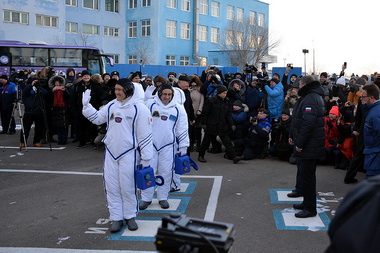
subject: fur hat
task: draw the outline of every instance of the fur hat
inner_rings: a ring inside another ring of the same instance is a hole
[[[224,85],[218,85],[217,88],[217,94],[220,94],[228,90],[227,89]]]
[[[166,83],[167,83],[167,79],[162,75],[157,75],[156,77],[155,75],[154,81],[153,79],[154,83],[155,83],[159,82],[163,84]]]
[[[191,82],[191,80],[187,74],[181,74],[178,78],[179,81],[184,81]]]
[[[177,76],[176,72],[170,71],[167,76],[169,77],[170,75],[174,75],[175,78]]]
[[[329,114],[333,114],[337,116],[339,116],[339,110],[338,106],[332,106],[331,111],[330,109]]]
[[[359,78],[356,80],[356,84],[359,85],[365,85],[366,83],[365,79],[363,78]]]

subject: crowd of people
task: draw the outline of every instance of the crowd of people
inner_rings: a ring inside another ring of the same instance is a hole
[[[140,85],[139,92],[155,123],[162,131],[153,133],[153,142],[158,151],[154,164],[164,164],[175,142],[182,155],[196,152],[200,163],[206,163],[206,153],[218,154],[224,152],[224,158],[231,160],[235,164],[242,160],[261,159],[273,157],[298,165],[295,189],[287,196],[292,197],[303,196],[308,200],[295,208],[304,210],[300,217],[315,216],[315,164],[330,164],[333,168],[346,170],[345,183],[356,183],[356,172],[363,171],[369,177],[380,174],[379,160],[380,148],[379,134],[377,124],[380,118],[379,103],[380,74],[345,77],[345,65],[339,75],[328,75],[325,71],[317,77],[313,76],[300,77],[294,74],[288,76],[292,68],[288,65],[283,76],[273,73],[270,79],[265,67],[260,70],[247,68],[241,73],[224,73],[216,67],[208,66],[200,76],[169,72],[167,76],[159,75],[154,77],[137,72],[131,73],[125,80]],[[85,70],[77,74],[74,69],[68,68],[65,75],[49,75],[52,69],[46,68],[24,80],[25,84],[22,90],[22,101],[25,107],[23,119],[23,130],[20,135],[20,148],[25,147],[33,123],[35,127],[34,131],[33,146],[39,147],[48,142],[56,142],[60,145],[65,145],[70,137],[78,144],[76,148],[80,149],[90,145],[97,150],[102,141],[106,143],[109,126],[104,119],[100,121],[92,119],[85,111],[83,94],[87,90],[88,103],[94,111],[102,112],[118,95],[116,85],[121,85],[126,92],[125,82],[121,84],[119,72],[92,75]],[[11,116],[12,104],[16,98],[16,86],[5,75],[0,76],[2,133],[15,134],[14,120]],[[179,130],[173,135],[175,139],[165,135],[158,119],[173,121],[172,129],[180,117],[181,129],[186,128],[186,133]],[[180,184],[178,179],[160,192],[160,204],[162,208],[168,208],[168,192],[179,190]],[[145,190],[140,209],[145,209],[152,203],[152,193]],[[172,175],[162,167],[158,166],[158,170],[168,181]],[[305,180],[313,189],[305,188]],[[183,138],[188,133],[189,143]]]

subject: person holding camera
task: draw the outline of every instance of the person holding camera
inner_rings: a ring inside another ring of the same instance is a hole
[[[289,83],[288,80],[289,73],[293,68],[292,64],[287,64],[286,70],[282,78],[281,82],[284,88],[284,94],[286,95],[289,89],[295,82],[298,77],[296,74],[294,74],[290,75]]]
[[[42,147],[41,140],[44,136],[44,118],[45,102],[45,98],[48,93],[49,92],[40,86],[40,82],[38,78],[30,78],[27,85],[23,90],[23,96],[22,96],[24,107],[24,115],[22,119],[25,133],[25,139],[27,140],[29,136],[30,130],[33,123],[34,123],[34,132],[33,145],[36,147]],[[20,140],[20,148],[26,147],[25,146],[23,135],[23,131],[21,129]]]
[[[12,115],[14,104],[17,98],[17,87],[14,83],[9,81],[7,76],[5,75],[1,75],[0,78],[0,109],[2,128],[2,132],[0,132],[0,134],[15,134],[16,130],[15,129],[15,121]]]

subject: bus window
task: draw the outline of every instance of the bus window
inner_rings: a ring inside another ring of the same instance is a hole
[[[42,48],[18,48],[14,47],[16,48],[10,48],[10,52],[12,56],[12,65],[31,66],[48,66],[48,49]]]
[[[82,65],[82,50],[80,49],[50,49],[50,54],[51,66],[62,66],[81,67]]]

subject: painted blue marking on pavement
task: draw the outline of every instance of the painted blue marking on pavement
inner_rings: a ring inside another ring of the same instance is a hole
[[[155,241],[155,237],[147,236],[122,236],[126,229],[127,229],[125,225],[122,230],[116,233],[111,234],[108,238],[108,240],[121,241]],[[136,217],[137,224],[138,222],[139,221],[146,220],[157,221],[161,221],[162,219],[162,217]]]
[[[188,183],[188,186],[185,192],[180,191],[176,192],[171,192],[170,195],[180,195],[184,194],[189,195],[193,193],[196,187],[197,183],[198,182],[191,181],[187,181],[189,182],[182,181],[182,183]]]
[[[271,203],[280,203],[289,204],[296,203],[300,203],[303,201],[294,201],[296,200],[290,201],[281,201],[278,199],[278,195],[277,192],[280,191],[292,191],[292,189],[269,189],[270,195]]]
[[[172,196],[174,197],[170,197],[169,200],[172,199],[181,199],[180,203],[177,209],[175,210],[167,210],[163,209],[157,210],[141,210],[138,212],[143,213],[171,213],[175,211],[182,213],[185,213],[188,205],[191,198],[189,197],[180,197]]]
[[[286,226],[284,220],[282,213],[284,212],[284,210],[280,210],[276,209],[278,210],[273,210],[274,219],[276,224],[277,229],[282,230],[308,230],[311,228],[308,226]],[[319,218],[320,218],[324,225],[324,227],[317,227],[316,226],[317,230],[323,231],[327,231],[330,224],[330,220],[329,218],[325,212],[318,214]]]

